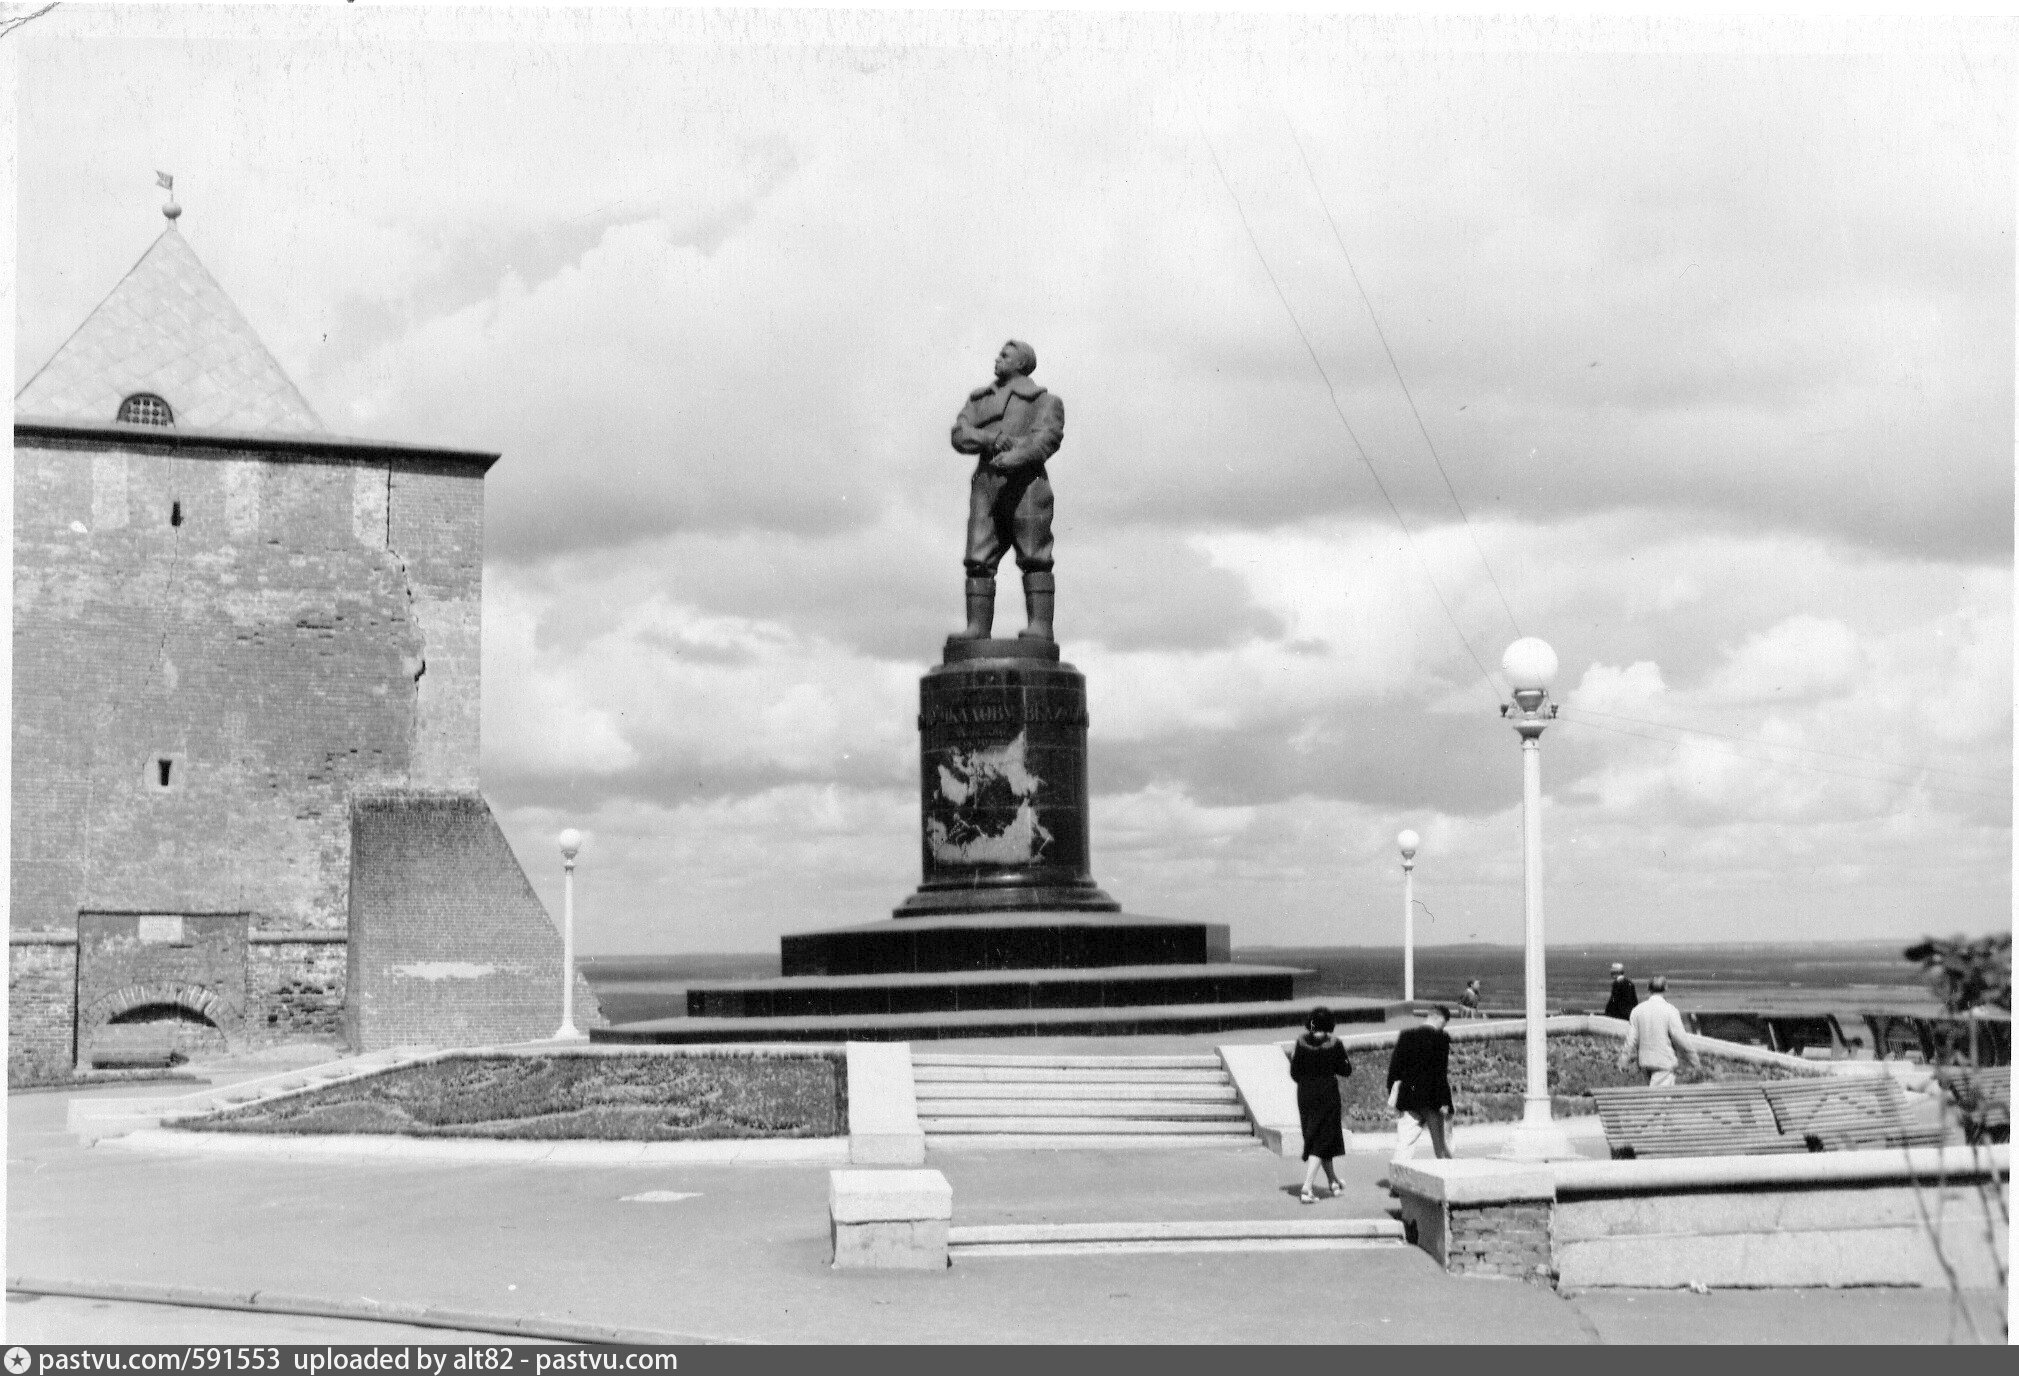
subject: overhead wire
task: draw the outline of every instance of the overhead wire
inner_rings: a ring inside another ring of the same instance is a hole
[[[1416,557],[1436,600],[1497,703],[1503,701],[1490,672],[1470,643],[1435,578],[1407,522],[1346,415],[1332,379],[1267,259],[1239,198],[1202,123],[1194,123],[1262,269],[1325,386],[1337,418]]]
[[[1886,768],[1909,769],[2009,785],[2011,777],[1918,764],[1764,740],[1757,738],[1604,712],[1592,708],[1565,704],[1565,710],[1689,734],[1702,735],[1775,749],[1818,755]]]
[[[1512,628],[1518,638],[1524,634],[1519,622],[1481,544],[1403,374],[1369,294],[1362,281],[1292,121],[1285,114],[1284,121],[1316,197],[1392,371],[1408,405],[1420,434]]]
[[[1721,754],[1774,768],[1798,770],[1900,788],[1914,788],[1994,802],[2001,800],[1999,796],[1975,790],[1930,783],[1917,779],[1894,779],[1827,768],[1795,761],[1767,759],[1707,744],[1700,747]],[[1576,708],[1564,707],[1565,715],[1559,721],[1623,735],[1678,746],[1685,743],[1671,738],[1609,725],[1601,722],[1578,720]],[[1918,768],[1914,766],[1895,766],[1901,768]]]
[[[1344,411],[1330,375],[1274,271],[1212,141],[1195,117],[1199,134],[1262,269],[1325,386],[1335,415],[1409,544],[1444,615],[1498,702],[1503,700],[1492,675],[1473,648],[1430,569],[1408,523]],[[1511,627],[1519,637],[1523,630],[1443,461],[1325,197],[1295,126],[1285,115],[1285,123],[1314,194],[1425,445]],[[1565,704],[1562,710],[1577,715],[1603,717],[1674,732],[1839,759],[1889,769],[1903,769],[1995,783],[2009,783],[2009,779],[1966,771],[1888,761],[1813,747],[1787,745],[1729,733],[1634,718]],[[1786,768],[1897,787],[1908,787],[1989,800],[1984,792],[1913,780],[1892,779],[1709,747],[1719,753],[1773,768]],[[1623,735],[1680,745],[1680,741],[1586,720],[1583,725]]]

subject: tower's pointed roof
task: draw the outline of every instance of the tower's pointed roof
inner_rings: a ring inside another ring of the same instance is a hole
[[[125,277],[16,396],[16,413],[23,417],[108,422],[117,419],[122,400],[136,393],[153,393],[169,403],[177,427],[294,434],[324,431],[321,421],[185,241],[171,218],[168,226]]]

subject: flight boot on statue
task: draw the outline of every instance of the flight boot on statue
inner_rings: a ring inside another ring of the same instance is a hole
[[[988,640],[992,628],[996,583],[993,577],[969,577],[965,583],[966,593],[967,623],[964,629],[952,634],[951,639],[964,640]]]
[[[1028,624],[1018,637],[1050,642],[1053,638],[1053,626],[1055,583],[1053,573],[1047,572],[1025,572],[1023,578]]]

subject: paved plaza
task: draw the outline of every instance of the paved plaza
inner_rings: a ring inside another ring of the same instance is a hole
[[[1900,1291],[1557,1294],[1517,1282],[1449,1277],[1417,1249],[963,1258],[945,1274],[835,1272],[827,1266],[826,1168],[801,1166],[591,1167],[299,1162],[154,1155],[80,1146],[63,1131],[66,1092],[9,1097],[9,1276],[270,1291],[630,1328],[729,1342],[1448,1342],[1941,1341],[1966,1334],[1945,1291]],[[1294,1199],[1298,1165],[1254,1147],[1172,1151],[990,1152],[934,1154],[953,1187],[957,1223],[1385,1216],[1379,1156],[1343,1158],[1347,1195],[1307,1209]],[[459,1341],[462,1334],[282,1316],[214,1313],[51,1297],[7,1305],[9,1337],[29,1341],[142,1340]],[[1970,1297],[1980,1330],[1995,1335],[2002,1295]],[[651,1202],[626,1199],[646,1193],[688,1196]]]

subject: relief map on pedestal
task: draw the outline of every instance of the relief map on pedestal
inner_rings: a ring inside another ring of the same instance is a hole
[[[941,865],[1026,864],[1040,859],[1054,837],[1038,820],[1037,797],[1043,781],[1029,772],[1025,765],[1026,732],[1007,744],[993,749],[951,752],[937,764],[937,793],[927,800],[926,835],[934,861]]]

